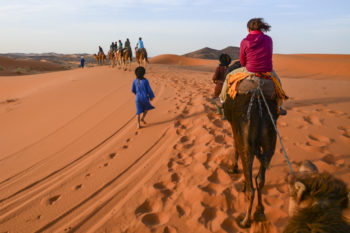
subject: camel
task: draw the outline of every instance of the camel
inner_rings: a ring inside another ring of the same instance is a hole
[[[121,69],[123,60],[122,57],[122,52],[119,50],[118,49],[115,53],[115,60],[116,66],[120,69]]]
[[[98,55],[94,54],[94,58],[96,59],[98,65],[104,65],[104,60],[105,62],[106,57],[104,53],[99,53]]]
[[[99,58],[97,54],[93,54],[93,55],[96,60],[97,64],[99,64]]]
[[[146,67],[146,62],[149,63],[148,61],[147,54],[146,50],[144,48],[139,50],[137,49],[135,49],[136,56],[136,60],[139,66],[143,66]]]
[[[294,174],[288,177],[288,182],[290,194],[289,211],[291,218],[288,223],[283,232],[286,233],[294,233],[298,232],[307,233],[311,232],[326,233],[343,233],[350,232],[350,227],[349,223],[345,221],[341,212],[350,206],[350,194],[347,190],[346,184],[342,181],[325,172],[323,173],[318,173],[316,168],[309,171],[303,170],[303,172]]]
[[[129,64],[129,72],[131,69],[131,63],[132,59],[131,50],[127,49],[125,49],[123,54],[123,58],[124,70],[126,71],[128,67]]]
[[[113,50],[109,50],[108,54],[108,58],[110,61],[112,69],[115,65],[114,52]]]
[[[224,113],[231,126],[234,140],[235,150],[233,165],[233,171],[238,172],[238,158],[240,158],[243,168],[243,172],[245,179],[245,194],[249,204],[248,208],[244,216],[237,219],[238,225],[243,228],[248,228],[251,224],[251,215],[252,207],[255,195],[253,184],[252,166],[255,157],[260,161],[260,166],[258,174],[255,178],[255,182],[258,196],[258,203],[254,215],[254,220],[263,222],[266,218],[264,212],[264,208],[262,198],[262,191],[265,181],[265,173],[273,156],[275,151],[277,135],[271,120],[269,116],[268,111],[257,88],[255,86],[254,89],[243,92],[238,92],[233,100],[228,94],[224,106]],[[278,117],[277,110],[277,99],[272,95],[270,95],[263,90],[266,101],[275,123]],[[258,82],[260,82],[259,78],[255,77]]]

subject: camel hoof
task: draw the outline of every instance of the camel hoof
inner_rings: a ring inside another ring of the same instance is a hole
[[[256,211],[254,214],[254,220],[258,222],[265,221],[266,221],[266,217],[263,211]]]
[[[244,216],[242,215],[238,216],[236,219],[236,223],[237,223],[239,227],[244,229],[246,228],[250,228],[251,226],[251,222],[248,218],[248,220],[244,222]]]

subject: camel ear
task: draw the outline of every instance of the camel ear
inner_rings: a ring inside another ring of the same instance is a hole
[[[294,186],[296,191],[297,197],[296,195],[297,201],[299,204],[300,202],[302,197],[304,192],[305,192],[306,188],[304,184],[302,182],[298,181],[296,182],[295,182]]]

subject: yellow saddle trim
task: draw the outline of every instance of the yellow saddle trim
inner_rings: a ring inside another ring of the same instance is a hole
[[[277,98],[278,107],[277,111],[279,112],[279,106],[281,105],[282,101],[288,99],[288,97],[282,87],[281,84],[275,76],[270,72],[266,72],[259,74],[255,74],[258,77],[272,80]],[[237,93],[237,87],[240,81],[246,78],[251,75],[255,75],[254,74],[244,72],[239,72],[232,74],[228,74],[227,78],[228,82],[228,93],[232,99],[234,99]]]

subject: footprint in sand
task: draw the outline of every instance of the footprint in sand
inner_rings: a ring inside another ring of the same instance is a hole
[[[181,217],[185,215],[185,211],[180,205],[176,205],[176,209],[178,213],[179,217]]]
[[[82,188],[82,184],[78,184],[80,185],[77,185],[73,188],[76,190],[78,190]]]
[[[333,140],[335,139],[332,139],[322,135],[313,134],[309,134],[308,137],[312,140],[308,142],[308,145],[313,146],[325,146],[330,144],[335,141]]]
[[[342,130],[342,132],[341,136],[343,140],[348,141],[350,140],[350,128],[349,126],[345,127],[343,126],[339,126],[338,128],[341,132]]]
[[[221,128],[223,127],[223,121],[218,119],[215,119],[213,122],[213,123],[216,127]]]
[[[337,117],[341,117],[347,115],[347,114],[341,111],[335,110],[329,110],[328,113],[336,116]]]
[[[110,159],[113,159],[116,155],[116,153],[111,153],[109,156]]]
[[[179,183],[180,179],[179,175],[177,173],[173,173],[171,176],[171,183],[172,181],[175,185]]]
[[[188,114],[189,112],[186,106],[182,112],[184,114]]]
[[[218,185],[219,184],[212,183],[207,184],[209,185],[203,186],[199,185],[198,187],[203,191],[209,194],[210,195],[215,195],[220,191]]]
[[[149,213],[151,214],[146,214],[142,219],[141,221],[148,227],[154,227],[154,226],[166,223],[169,219],[169,218],[168,214],[162,213]]]
[[[209,181],[213,183],[220,184],[230,184],[232,181],[231,177],[224,171],[222,169],[218,168],[206,179]]]
[[[178,165],[175,160],[174,158],[171,158],[168,163],[167,165],[168,167],[168,171],[171,172],[175,170],[176,170],[176,169]]]
[[[224,135],[217,135],[216,137],[215,135],[214,141],[219,144],[226,144],[225,138]]]
[[[146,213],[152,212],[153,210],[152,206],[149,200],[147,198],[139,207],[138,206],[134,212],[136,216],[139,216]]]
[[[158,182],[153,185],[153,187],[161,192],[163,196],[161,199],[163,203],[164,204],[168,199],[169,198],[173,195],[174,192],[170,189],[162,182]]]
[[[216,232],[222,229],[222,223],[227,216],[226,214],[221,211],[220,211],[215,207],[209,206],[203,203],[201,203],[204,208],[205,208],[203,211],[201,216],[198,220],[198,222],[199,222],[212,232]]]
[[[177,233],[177,232],[176,228],[169,226],[165,226],[163,233]]]
[[[226,218],[222,223],[221,225],[222,229],[223,229],[227,232],[240,232],[242,231],[238,231],[238,230],[235,226],[236,223],[234,218],[230,216],[231,217]]]
[[[47,203],[50,205],[52,205],[61,198],[61,195],[56,195],[48,199]]]
[[[305,121],[310,124],[312,125],[316,125],[321,126],[323,123],[323,119],[321,119],[317,116],[313,115],[308,115],[310,116],[303,116],[304,121]]]

